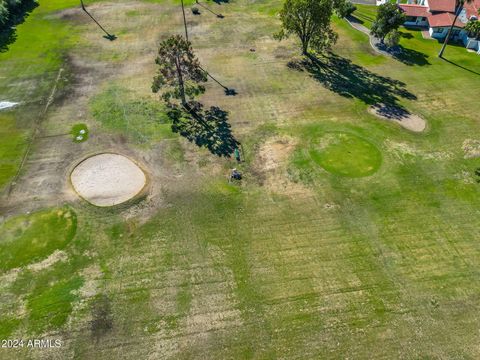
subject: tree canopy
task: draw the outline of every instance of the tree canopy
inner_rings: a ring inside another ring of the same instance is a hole
[[[155,93],[162,91],[162,97],[167,103],[171,105],[173,100],[179,100],[184,107],[197,96],[205,92],[205,87],[201,84],[207,81],[207,76],[205,72],[202,68],[191,47],[191,43],[179,35],[174,35],[163,41],[160,45],[157,57],[155,62],[158,66],[157,74],[154,78],[151,90]]]
[[[0,31],[5,29],[3,27],[7,25],[10,22],[15,20],[14,17],[22,12],[23,8],[28,3],[37,2],[30,0],[0,0]]]
[[[357,8],[353,3],[347,0],[333,0],[333,4],[334,10],[338,17],[343,18],[350,16]]]
[[[337,35],[332,29],[330,23],[334,6],[332,0],[286,0],[280,13],[280,19],[282,23],[282,29],[274,36],[279,40],[286,38],[293,34],[299,38],[302,46],[302,53],[307,54],[310,49],[319,52],[329,49],[337,40]]]
[[[395,4],[388,2],[384,4],[379,6],[376,18],[372,25],[371,32],[374,36],[379,37],[383,43],[385,38],[388,33],[399,28],[405,21],[405,15],[401,9]]]
[[[480,37],[480,21],[472,19],[468,21],[465,27],[465,30],[468,31],[468,32],[471,37],[478,38]]]

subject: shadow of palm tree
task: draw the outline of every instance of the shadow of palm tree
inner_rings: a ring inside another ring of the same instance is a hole
[[[204,111],[202,103],[195,102],[189,104],[188,109],[182,109],[178,107],[172,107],[167,114],[172,121],[172,131],[179,134],[200,147],[206,147],[213,154],[220,156],[229,157],[240,144],[235,138],[232,133],[230,124],[228,122],[228,113],[218,107],[213,106]]]
[[[374,105],[380,103],[393,105],[401,107],[397,102],[401,99],[415,100],[416,96],[405,88],[405,83],[391,78],[379,75],[351,62],[350,60],[329,52],[321,60],[311,54],[297,65],[309,73],[315,79],[328,89],[338,94],[347,98],[356,98],[369,105]],[[295,68],[291,63],[288,67]]]
[[[39,4],[33,0],[27,0],[29,1],[24,1],[20,7],[16,11],[11,13],[8,21],[4,24],[0,26],[0,53],[6,52],[11,44],[15,42],[17,37],[16,32],[16,26],[24,22],[29,13],[35,9]]]
[[[441,59],[453,65],[471,73],[472,73],[476,75],[480,75],[480,73],[465,67],[449,60],[444,57],[441,58]]]

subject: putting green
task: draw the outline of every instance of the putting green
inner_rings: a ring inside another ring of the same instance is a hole
[[[0,269],[0,273],[14,268],[23,266],[37,262],[46,258],[56,250],[60,250],[66,247],[73,238],[76,232],[77,221],[75,213],[70,208],[54,208],[12,218],[8,220],[0,226]]]
[[[359,137],[349,133],[339,132],[330,132],[325,134],[314,142],[310,151],[312,159],[330,173],[346,177],[361,177],[368,176],[376,172],[380,166],[382,161],[382,156],[380,151],[371,143]]]

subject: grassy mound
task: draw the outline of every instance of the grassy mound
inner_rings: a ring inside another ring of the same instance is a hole
[[[382,157],[380,151],[371,143],[359,137],[352,134],[341,132],[332,132],[326,134],[316,141],[310,153],[313,160],[318,164],[331,173],[346,177],[361,177],[368,176],[376,172],[380,166],[382,161]]]
[[[60,209],[55,208],[13,218],[5,222],[0,228],[0,232],[2,235],[0,242],[0,271],[4,272],[14,268],[23,266],[40,261],[46,258],[57,249],[63,249],[73,238],[76,232],[76,215],[72,210],[65,208]]]
[[[89,133],[87,125],[82,123],[80,123],[73,125],[73,126],[70,133],[71,133],[73,140],[73,141],[78,143],[83,142],[87,140],[89,136]]]

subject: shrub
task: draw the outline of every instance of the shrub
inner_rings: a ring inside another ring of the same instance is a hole
[[[397,46],[398,46],[400,39],[400,32],[396,30],[392,30],[385,36],[384,43],[389,49],[394,47]]]
[[[348,1],[342,1],[335,10],[335,11],[338,16],[338,17],[343,18],[350,16],[353,12],[357,10],[357,8],[352,2]]]

